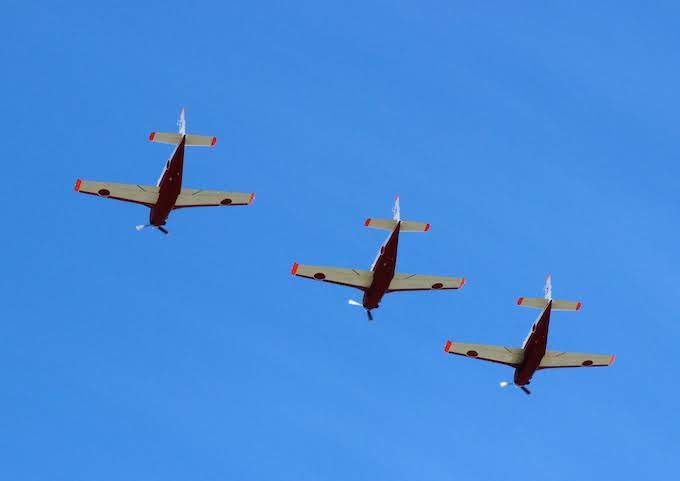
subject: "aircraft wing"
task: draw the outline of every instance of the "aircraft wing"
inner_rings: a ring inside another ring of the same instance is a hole
[[[520,348],[516,348],[501,346],[473,344],[469,344],[454,342],[448,340],[445,347],[445,352],[453,354],[503,364],[515,367],[521,364],[524,358],[524,350]]]
[[[356,288],[361,290],[365,290],[369,288],[373,280],[373,272],[364,270],[340,268],[333,267],[304,265],[294,263],[292,270],[292,275]]]
[[[157,202],[159,194],[159,188],[155,186],[148,186],[132,184],[121,184],[115,183],[90,181],[78,179],[75,185],[76,192],[107,198],[135,203],[145,205],[151,207]]]
[[[539,369],[564,368],[575,367],[587,367],[610,366],[614,361],[615,355],[592,354],[580,353],[575,353],[552,351],[545,352],[545,354],[538,368]]]
[[[409,274],[402,274],[396,273],[389,286],[387,292],[405,291],[455,289],[462,288],[465,283],[465,279],[463,278]]]
[[[193,207],[220,206],[234,206],[247,205],[251,204],[255,196],[255,193],[245,193],[227,192],[204,190],[189,189],[183,188],[175,203],[175,209]]]

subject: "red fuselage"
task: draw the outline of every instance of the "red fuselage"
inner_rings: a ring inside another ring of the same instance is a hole
[[[514,378],[514,383],[519,386],[523,386],[529,384],[532,377],[538,368],[546,352],[552,301],[549,301],[537,320],[532,326],[532,330],[525,342],[523,347],[524,351],[524,359],[521,365],[516,368]]]
[[[181,191],[182,185],[183,165],[186,137],[182,137],[182,139],[175,149],[158,183],[159,191],[158,201],[151,207],[150,218],[150,224],[157,227],[165,225],[167,219],[174,207],[177,199]]]
[[[382,298],[387,292],[395,273],[397,258],[398,243],[400,230],[400,223],[397,224],[385,243],[381,246],[380,251],[372,268],[374,275],[373,280],[370,286],[365,292],[363,298],[363,307],[369,310],[377,308]]]

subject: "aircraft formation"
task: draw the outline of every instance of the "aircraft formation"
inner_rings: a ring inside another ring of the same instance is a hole
[[[144,205],[150,209],[148,223],[135,226],[138,232],[150,226],[167,235],[166,222],[174,209],[215,206],[246,206],[253,202],[256,194],[182,188],[185,146],[215,147],[217,140],[215,136],[186,134],[185,110],[181,109],[177,133],[152,132],[148,139],[153,142],[174,145],[174,151],[166,164],[156,185],[124,184],[76,179],[75,192]],[[456,290],[464,286],[466,278],[397,273],[396,268],[399,237],[402,232],[428,232],[431,224],[401,220],[400,201],[397,195],[394,206],[392,219],[369,218],[365,222],[365,227],[388,231],[389,235],[380,248],[370,270],[308,265],[294,263],[291,272],[293,276],[355,288],[363,292],[362,303],[351,299],[348,304],[365,308],[369,321],[374,320],[372,311],[378,308],[384,296],[389,293],[407,291]],[[444,350],[447,353],[511,366],[515,370],[513,382],[501,381],[501,388],[513,384],[527,394],[532,394],[527,387],[536,371],[545,369],[610,366],[614,361],[615,355],[574,353],[547,350],[549,324],[552,311],[579,311],[581,302],[553,300],[551,276],[547,276],[543,298],[520,297],[516,304],[541,310],[521,348],[447,341]]]

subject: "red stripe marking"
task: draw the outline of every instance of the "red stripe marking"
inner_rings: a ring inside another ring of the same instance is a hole
[[[211,144],[211,146],[215,146],[217,141],[217,138],[215,137],[213,137]]]
[[[578,302],[575,309],[577,311],[581,308],[582,304],[581,302]]]
[[[522,305],[524,299],[525,298],[521,297],[517,300],[517,305]]]
[[[291,274],[294,275],[296,275],[299,265],[297,262],[295,262],[292,268]]]
[[[452,342],[451,340],[447,340],[444,350],[444,351],[448,353],[449,351],[450,345],[451,347]]]
[[[256,193],[252,193],[248,203],[250,205],[253,201],[255,197]]]
[[[460,283],[459,289],[463,287],[465,285],[466,279],[464,278],[462,278],[461,285]]]
[[[152,132],[149,137],[149,140],[152,141],[154,140],[156,133],[157,132]]]
[[[369,218],[367,219],[366,220],[364,225],[366,226],[369,226],[371,222],[371,218]]]
[[[424,232],[427,232],[430,228],[430,224],[429,223],[427,224],[426,225],[424,229]]]
[[[614,363],[616,356],[617,355],[612,355],[611,357],[608,365],[610,366]]]
[[[81,183],[82,182],[81,179],[77,179],[75,186],[75,191],[78,192],[80,191]]]

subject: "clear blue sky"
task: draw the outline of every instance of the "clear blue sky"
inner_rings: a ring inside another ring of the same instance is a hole
[[[90,2],[44,2],[4,1],[0,43],[4,188],[0,190],[3,224],[2,320],[0,326],[0,477],[3,481],[258,480],[306,481],[504,479],[591,480],[673,478],[678,451],[679,299],[680,56],[678,2],[522,2],[224,2],[133,2],[113,8]],[[172,148],[147,142],[148,132],[174,130],[180,105],[186,106],[189,132],[219,136],[216,148],[186,152],[186,187],[258,192],[252,207],[177,211],[169,221],[170,237],[133,228],[148,219],[146,208],[74,194],[75,178],[154,185]],[[291,277],[292,261],[368,269],[385,234],[362,227],[366,216],[389,216],[394,193],[401,194],[403,218],[432,223],[428,234],[402,236],[399,272],[467,276],[463,291],[388,295],[371,325],[362,311],[345,304],[354,291]],[[618,354],[613,368],[561,370],[537,374],[531,398],[497,383],[512,376],[510,368],[444,355],[445,340],[519,346],[537,313],[514,306],[517,296],[540,296],[545,273],[552,272],[555,297],[583,301],[581,312],[553,315],[550,349]]]

